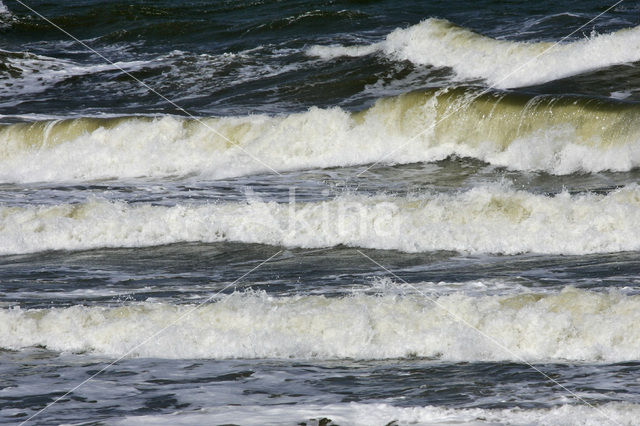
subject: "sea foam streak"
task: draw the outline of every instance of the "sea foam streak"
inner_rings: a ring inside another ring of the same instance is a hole
[[[576,254],[640,250],[640,187],[631,185],[606,195],[561,193],[553,197],[528,193],[499,186],[478,187],[461,193],[404,197],[343,195],[327,202],[281,203],[258,201],[173,206],[131,205],[97,199],[81,204],[0,208],[0,254],[35,252],[50,249],[80,250],[101,247],[138,247],[189,241],[230,241],[310,248],[341,245],[415,252],[437,250],[453,250],[476,253],[515,253],[524,252]]]
[[[640,322],[640,296],[583,291],[568,287],[553,295],[524,294],[512,296],[471,297],[459,294],[438,297],[436,305],[421,295],[407,296],[374,296],[360,295],[338,298],[315,296],[270,297],[263,293],[234,294],[218,302],[206,304],[191,313],[192,306],[148,302],[114,308],[81,306],[36,310],[9,308],[0,310],[0,346],[7,349],[18,349],[38,345],[57,351],[86,351],[113,356],[123,355],[157,331],[178,322],[146,344],[133,350],[131,356],[170,358],[268,358],[383,359],[412,356],[436,358],[455,361],[505,360],[614,362],[639,359]],[[445,310],[499,342],[506,350],[468,326],[453,319]]]
[[[533,97],[508,94],[485,94],[476,99],[477,91],[446,88],[439,91],[418,92],[380,100],[366,111],[351,113],[339,108],[322,109],[312,108],[306,112],[274,117],[263,115],[205,119],[198,121],[166,116],[161,118],[127,117],[106,119],[86,118],[28,123],[0,126],[0,182],[69,181],[97,179],[197,175],[207,178],[225,178],[274,170],[283,171],[310,168],[360,165],[381,161],[388,163],[405,163],[440,160],[452,155],[476,158],[489,163],[518,170],[541,170],[556,174],[565,174],[579,171],[596,172],[605,170],[624,171],[640,166],[640,106],[617,102],[546,96]]]
[[[144,425],[205,424],[232,424],[243,418],[242,424],[246,426],[255,426],[292,424],[314,424],[322,418],[330,419],[332,424],[344,424],[356,426],[387,425],[393,424],[406,425],[500,425],[523,426],[539,425],[590,426],[602,426],[609,421],[618,426],[634,426],[640,414],[640,405],[629,403],[612,403],[598,404],[597,411],[592,407],[584,404],[568,404],[546,409],[525,409],[521,408],[493,409],[471,408],[461,409],[432,406],[418,407],[403,407],[382,403],[358,403],[353,402],[322,405],[301,404],[291,405],[278,404],[267,406],[231,406],[204,408],[196,412],[178,412],[171,416],[157,415],[128,416],[123,419],[117,419],[114,424],[131,425],[140,424]]]
[[[0,49],[0,63],[3,67],[0,74],[4,78],[0,79],[0,95],[8,98],[3,104],[17,103],[21,101],[20,95],[42,92],[46,90],[57,83],[69,78],[107,71],[126,69],[124,70],[133,71],[145,65],[146,61],[135,61],[117,62],[109,64],[88,65],[67,60],[40,55],[28,52],[15,52]],[[0,18],[3,13],[0,6]]]
[[[408,60],[416,64],[452,68],[460,79],[484,79],[494,88],[508,88],[532,85],[616,64],[640,61],[640,26],[611,33],[594,36],[576,41],[555,45],[549,42],[518,42],[492,39],[442,19],[431,18],[405,29],[397,29],[387,35],[385,41],[363,46],[313,46],[306,53],[328,59],[341,56],[361,56],[379,52],[397,60]]]

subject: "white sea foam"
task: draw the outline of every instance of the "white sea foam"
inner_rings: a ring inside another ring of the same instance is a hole
[[[387,163],[405,163],[440,160],[452,155],[476,158],[489,163],[518,170],[543,170],[557,175],[575,172],[624,171],[640,166],[640,110],[634,105],[548,97],[524,98],[507,95],[486,95],[474,100],[476,92],[452,89],[422,93],[413,93],[381,100],[364,112],[350,113],[339,108],[312,108],[306,112],[274,117],[264,115],[188,120],[169,116],[153,119],[146,117],[126,117],[106,119],[88,118],[17,124],[0,127],[0,182],[81,181],[97,179],[196,175],[212,179],[233,177],[254,173],[312,168],[361,165],[381,161]]]
[[[555,46],[548,42],[518,42],[492,39],[442,19],[431,18],[404,29],[395,29],[382,42],[361,46],[346,46],[336,45],[311,47],[307,54],[328,59],[343,56],[361,56],[379,52],[397,60],[408,60],[416,64],[452,68],[460,79],[485,79],[492,87],[505,88],[532,85],[616,64],[640,61],[640,27],[622,30],[609,34],[598,35],[572,42],[564,43]]]
[[[297,405],[241,406],[225,406],[221,408],[208,408],[195,412],[178,412],[171,415],[158,415],[128,416],[123,419],[117,419],[115,424],[129,425],[222,424],[237,424],[240,418],[243,425],[252,426],[295,424],[317,424],[323,418],[330,419],[333,424],[360,426],[409,425],[499,425],[527,426],[536,425],[555,426],[559,425],[572,426],[602,426],[606,425],[629,426],[635,425],[640,414],[640,405],[628,403],[608,403],[597,406],[597,410],[584,404],[563,405],[548,409],[523,409],[519,408],[499,409],[460,409],[431,406],[419,407],[399,407],[384,403],[351,403],[320,405],[301,404]]]
[[[552,197],[514,190],[498,186],[478,187],[467,192],[409,197],[344,195],[324,202],[284,203],[253,201],[173,206],[133,205],[96,199],[81,204],[0,208],[0,254],[24,253],[55,249],[77,250],[104,247],[139,247],[189,241],[213,242],[230,241],[310,248],[340,245],[414,252],[437,250],[453,250],[476,253],[517,253],[524,252],[576,254],[640,250],[640,187],[631,185],[606,195],[571,195],[565,192]]]
[[[115,308],[78,306],[38,310],[11,308],[0,310],[0,347],[16,350],[39,345],[55,351],[95,353],[118,357],[129,352],[135,357],[184,358],[260,358],[385,359],[401,357],[430,357],[453,361],[501,360],[617,362],[640,359],[640,296],[591,292],[568,287],[559,293],[472,297],[459,293],[436,298],[437,305],[422,295],[405,296],[389,295],[376,296],[358,295],[340,298],[317,296],[270,297],[263,293],[236,293],[215,303],[209,303],[192,312],[192,306],[148,302]],[[142,346],[136,346],[159,330],[176,323]]]
[[[144,61],[119,61],[112,64],[83,64],[68,60],[39,55],[27,52],[15,52],[0,50],[0,59],[11,78],[3,78],[0,82],[0,95],[9,98],[4,103],[13,102],[18,94],[32,94],[42,92],[59,82],[74,76],[88,75],[106,71],[123,69],[130,72],[143,66],[148,63]],[[21,100],[16,98],[15,103]]]
[[[112,63],[89,63],[40,55],[29,52],[17,52],[0,49],[0,61],[3,65],[0,81],[0,96],[5,97],[2,101],[3,106],[15,105],[25,101],[25,95],[35,95],[45,91],[64,81],[77,77],[83,77],[85,84],[96,92],[125,92],[128,97],[144,96],[149,91],[143,85],[136,83],[122,87],[122,83],[109,78],[90,78],[94,74],[125,71],[131,73],[141,69],[162,69],[164,79],[168,81],[179,80],[186,89],[181,93],[174,94],[174,98],[187,99],[205,90],[212,90],[223,87],[228,89],[241,84],[258,79],[271,77],[296,70],[301,64],[290,64],[282,66],[274,66],[267,63],[256,63],[254,51],[263,50],[262,46],[235,53],[209,54],[197,54],[176,50],[155,57],[136,60],[123,60]],[[107,57],[122,57],[122,52],[117,49],[110,51],[100,50]],[[0,8],[0,27],[10,24],[11,15],[3,15]],[[291,50],[281,49],[269,54],[276,56],[291,54]]]

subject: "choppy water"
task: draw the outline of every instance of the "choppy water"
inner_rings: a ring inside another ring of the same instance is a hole
[[[634,424],[640,413],[640,256],[640,105],[640,31],[637,5],[624,0],[612,9],[604,2],[368,2],[355,1],[25,2],[2,1],[0,8],[0,421],[33,424]],[[101,57],[39,17],[35,10],[97,51]]]

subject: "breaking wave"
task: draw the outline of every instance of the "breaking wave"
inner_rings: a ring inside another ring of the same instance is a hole
[[[313,168],[362,165],[377,162],[392,164],[437,161],[453,155],[474,158],[511,169],[566,174],[576,172],[627,171],[640,165],[640,106],[618,102],[578,98],[543,96],[534,97],[499,93],[479,95],[478,91],[458,89],[412,93],[380,100],[367,110],[351,113],[337,107],[326,109],[312,108],[306,112],[280,116],[257,115],[193,120],[169,116],[159,117],[84,118],[15,124],[0,126],[0,182],[60,181],[197,175],[206,178],[226,178],[255,173]]]
[[[68,352],[91,352],[115,357],[130,353],[136,357],[182,358],[261,358],[384,359],[404,357],[426,357],[454,361],[504,360],[614,362],[639,359],[640,319],[640,296],[591,292],[568,287],[553,295],[529,294],[475,297],[458,294],[438,297],[434,302],[422,296],[357,295],[340,298],[317,296],[270,297],[263,293],[236,293],[193,311],[193,306],[146,302],[122,307],[74,307],[33,310],[7,308],[0,310],[0,346],[9,350],[41,345],[52,350]],[[137,346],[156,332],[171,326],[145,344]]]
[[[485,79],[494,88],[511,88],[537,84],[616,64],[640,61],[640,27],[620,30],[614,33],[597,35],[568,43],[534,42],[520,42],[493,39],[456,25],[446,20],[430,18],[407,28],[394,30],[381,42],[361,46],[317,45],[308,49],[307,54],[327,59],[343,56],[363,56],[378,52],[397,60],[407,60],[416,64],[452,68],[460,80]]]
[[[309,248],[341,245],[412,252],[447,250],[476,253],[498,253],[511,254],[525,252],[557,254],[581,254],[640,250],[640,186],[630,185],[605,195],[589,194],[574,195],[564,192],[554,196],[539,195],[500,186],[478,187],[461,193],[400,197],[343,195],[328,201],[296,203],[263,202],[258,199],[241,202],[167,206],[139,205],[95,199],[84,203],[49,206],[0,207],[0,254],[26,253],[47,250],[78,250],[105,247],[139,247],[190,241],[210,242],[229,241]]]

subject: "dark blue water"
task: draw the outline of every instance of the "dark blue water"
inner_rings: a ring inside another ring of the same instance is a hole
[[[407,61],[396,63],[378,55],[325,62],[304,55],[305,49],[316,44],[363,44],[379,40],[395,29],[414,25],[427,18],[439,17],[494,38],[524,41],[554,41],[587,24],[568,40],[578,39],[594,31],[605,33],[637,25],[636,5],[623,3],[593,22],[586,24],[610,5],[602,2],[539,2],[532,4],[493,2],[397,2],[393,1],[359,2],[344,1],[308,2],[195,1],[183,2],[73,2],[31,2],[27,4],[131,74],[194,115],[220,115],[301,111],[311,106],[344,106],[357,109],[369,104],[381,94],[365,90],[367,86],[379,84],[388,93],[399,93],[433,86],[433,79],[441,83],[446,70],[418,67]],[[35,64],[40,76],[26,79],[22,89],[20,78],[4,83],[9,85],[0,98],[0,113],[5,115],[30,114],[70,115],[152,113],[183,113],[137,82],[20,5],[7,1],[6,5],[13,15],[4,18],[0,46],[4,55],[18,54],[16,63],[5,65],[4,76],[27,76],[30,59],[25,52],[54,58],[45,64]],[[581,94],[602,94],[603,85],[633,89],[638,74],[624,66],[626,75],[613,79],[601,75],[592,82],[585,76],[572,83]],[[47,69],[64,71],[53,77]]]

